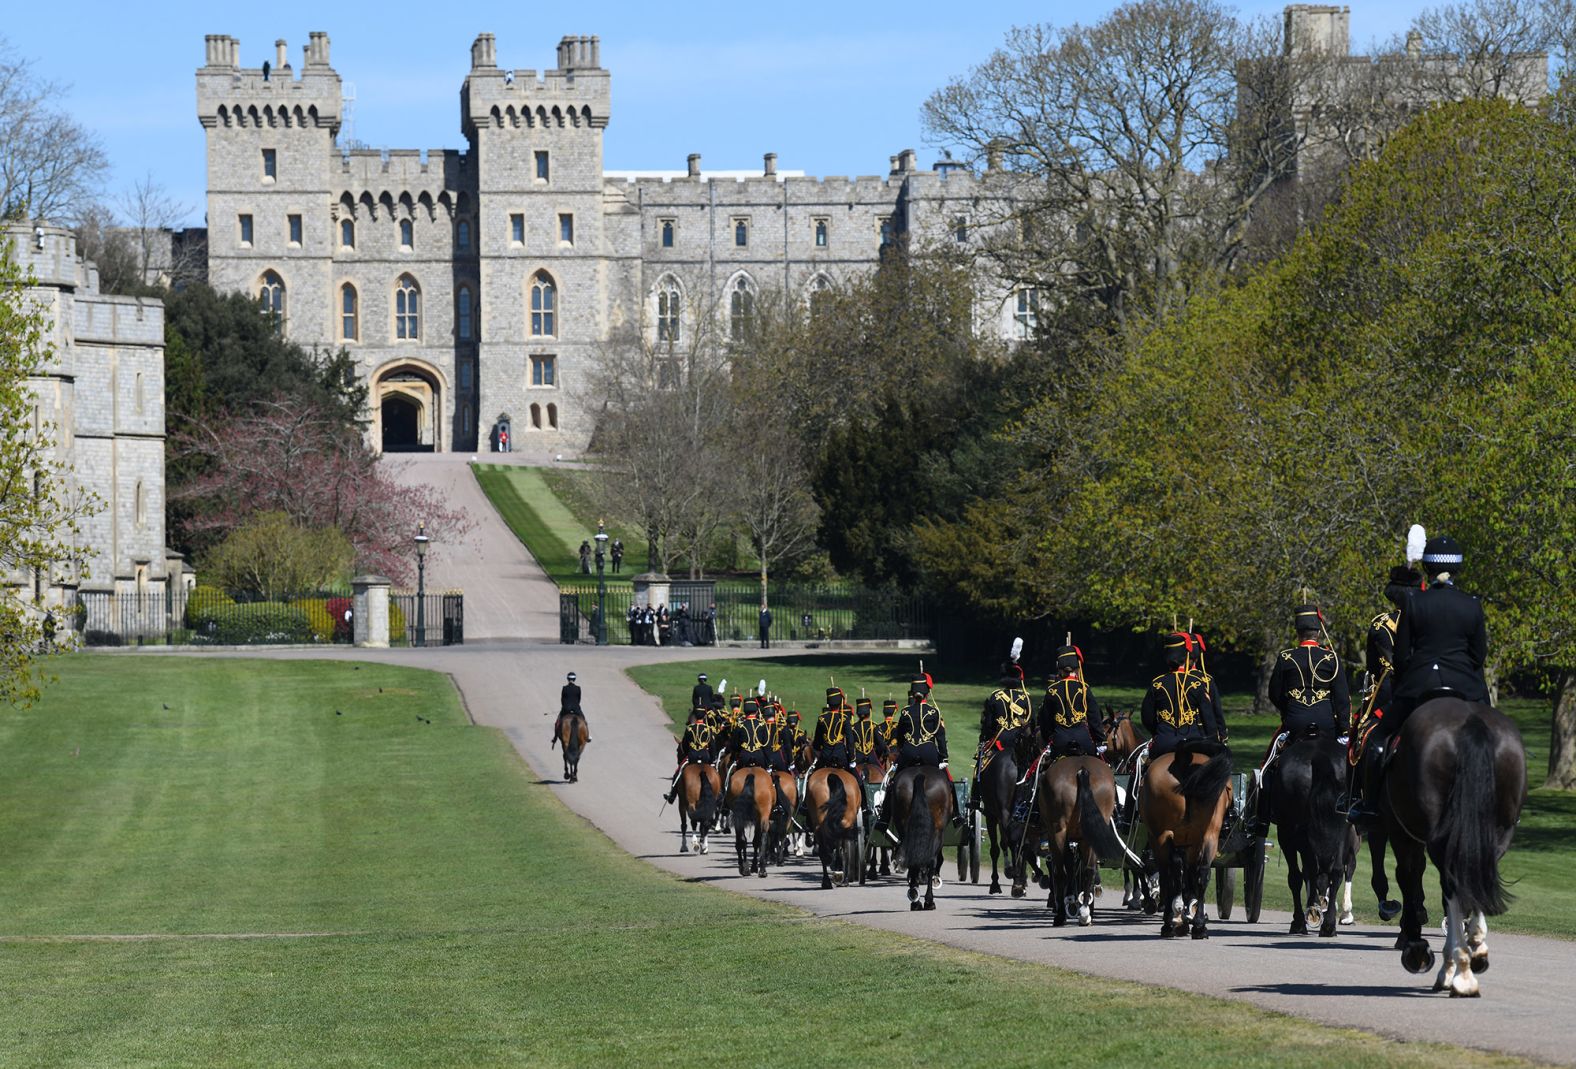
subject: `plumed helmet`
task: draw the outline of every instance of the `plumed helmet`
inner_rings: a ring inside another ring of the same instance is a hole
[[[1172,632],[1165,636],[1164,643],[1164,659],[1169,666],[1176,667],[1186,663],[1191,652],[1193,643],[1191,635],[1183,632]]]
[[[742,710],[745,715],[753,715],[759,713],[759,708],[757,702],[753,699],[748,699],[743,702]]]
[[[1082,663],[1082,654],[1076,646],[1064,645],[1056,651],[1055,667],[1059,673],[1065,674],[1075,672],[1081,669]]]
[[[845,695],[842,689],[835,686],[826,688],[826,704],[830,707],[834,708],[839,707],[844,704]]]
[[[1430,537],[1425,546],[1422,561],[1427,574],[1433,575],[1442,572],[1458,572],[1464,564],[1464,554],[1460,545],[1448,535]]]
[[[909,690],[910,695],[921,697],[928,697],[931,691],[931,682],[929,678],[922,676],[912,681]]]
[[[855,707],[856,715],[862,718],[867,718],[871,715],[873,706],[871,699],[863,697],[856,700]]]
[[[1323,620],[1322,614],[1316,605],[1310,604],[1303,604],[1296,607],[1294,611],[1294,624],[1297,632],[1314,631],[1320,631]]]
[[[707,682],[708,678],[707,674],[703,672],[698,674],[698,682]]]
[[[898,706],[897,700],[888,698],[883,701],[883,716],[891,716],[896,714]]]
[[[1392,566],[1384,592],[1387,599],[1398,607],[1402,605],[1409,591],[1420,589],[1422,574],[1411,566]]]

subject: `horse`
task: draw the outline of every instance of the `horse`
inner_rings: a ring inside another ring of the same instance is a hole
[[[1366,836],[1372,870],[1371,886],[1378,900],[1378,915],[1382,921],[1389,922],[1401,912],[1402,904],[1390,897],[1390,885],[1384,868],[1389,838],[1381,825],[1368,829]],[[1397,939],[1396,949],[1402,949],[1401,939]],[[1427,923],[1426,910],[1423,923]]]
[[[776,794],[772,777],[767,769],[750,766],[735,768],[729,783],[729,798],[733,824],[738,868],[741,876],[748,876],[752,871],[764,879],[766,875],[766,841]],[[747,864],[746,829],[752,832],[754,855]]]
[[[797,782],[793,774],[783,770],[774,770],[771,775],[775,789],[775,794],[768,834],[768,843],[774,864],[786,864],[789,851],[791,825],[793,816],[797,810],[799,794]]]
[[[1133,711],[1117,712],[1113,711],[1101,722],[1107,751],[1107,757],[1113,766],[1119,768],[1128,763],[1145,741],[1133,721]]]
[[[1421,930],[1425,919],[1423,877],[1426,860],[1438,870],[1446,917],[1443,957],[1433,990],[1449,990],[1452,997],[1477,997],[1480,993],[1477,977],[1489,965],[1486,917],[1503,914],[1510,899],[1498,863],[1508,848],[1528,792],[1524,743],[1514,723],[1499,710],[1446,695],[1426,700],[1411,714],[1395,738],[1379,792],[1380,821],[1396,854],[1396,873],[1403,899],[1401,934],[1403,967],[1414,974],[1431,970],[1436,958]]]
[[[933,880],[940,873],[942,861],[942,829],[953,814],[956,803],[951,784],[944,770],[930,766],[911,766],[894,776],[889,800],[894,826],[904,829],[898,857],[907,869],[910,911],[934,910]],[[920,896],[920,886],[924,888],[923,903]]]
[[[585,747],[589,741],[589,731],[583,718],[578,712],[569,712],[560,716],[557,727],[557,742],[562,746],[564,769],[563,777],[565,782],[572,783],[578,781],[578,763]]]
[[[1002,894],[998,873],[998,862],[1004,842],[1007,852],[1006,873],[1013,881],[1013,897],[1021,897],[1024,892],[1023,865],[1020,850],[1014,848],[1012,837],[1016,790],[1020,774],[1018,747],[997,750],[978,778],[980,808],[984,816],[989,842],[991,865],[990,895]],[[994,748],[996,743],[985,743],[986,748]]]
[[[888,772],[888,763],[873,754],[857,764],[856,771],[870,800],[874,801],[876,793],[881,790]],[[860,860],[865,871],[862,875],[878,874],[884,876],[891,875],[891,850],[884,845],[877,846],[873,837],[868,848],[868,857]]]
[[[1232,768],[1230,752],[1223,745],[1194,743],[1150,759],[1145,774],[1140,805],[1159,869],[1164,910],[1161,935],[1168,938],[1190,932],[1193,939],[1208,939],[1205,896],[1212,864],[1218,852],[1220,829],[1231,800],[1229,787]],[[1193,760],[1195,754],[1210,753],[1201,763]]]
[[[1102,759],[1084,756],[1066,756],[1053,761],[1042,761],[1038,802],[1042,824],[1050,844],[1047,869],[1051,883],[1046,907],[1055,909],[1053,925],[1059,928],[1067,923],[1069,900],[1076,901],[1079,926],[1091,925],[1095,879],[1100,861],[1113,861],[1125,855],[1125,848],[1115,832],[1113,822],[1116,799],[1115,775]]]
[[[1287,878],[1293,901],[1290,934],[1307,934],[1311,925],[1317,927],[1321,938],[1335,937],[1339,912],[1339,899],[1353,855],[1350,827],[1341,811],[1345,764],[1345,747],[1331,736],[1317,734],[1293,736],[1281,751],[1271,803],[1277,826],[1277,838],[1287,862]],[[1306,889],[1307,911],[1302,905]]]
[[[693,847],[701,855],[709,852],[708,836],[716,815],[718,798],[721,794],[721,778],[716,768],[711,765],[692,761],[686,763],[680,778],[679,807],[681,839],[680,852],[688,852],[690,848],[690,833],[694,835]]]
[[[860,785],[856,777],[844,769],[817,769],[806,782],[806,794],[808,822],[813,834],[816,852],[822,864],[822,889],[832,889],[834,885],[833,874],[839,878],[835,882],[847,884],[854,874],[850,872],[849,859],[853,859],[853,866],[861,866],[863,861],[848,844],[857,839],[861,797]]]

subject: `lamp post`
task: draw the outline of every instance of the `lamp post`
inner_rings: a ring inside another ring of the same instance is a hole
[[[597,645],[605,646],[607,642],[605,560],[605,549],[609,537],[605,530],[605,524],[599,519],[598,531],[595,536],[596,547],[595,559],[598,581],[598,603],[595,640]]]
[[[425,556],[430,540],[425,532],[424,522],[419,524],[418,531],[414,537],[418,566],[418,586],[416,596],[416,632],[414,645],[418,647],[426,646],[425,625],[425,607],[424,570]]]

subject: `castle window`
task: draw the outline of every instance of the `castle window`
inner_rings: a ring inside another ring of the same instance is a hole
[[[675,229],[675,221],[670,219],[661,220],[661,237],[660,239],[662,248],[672,248],[674,245]]]
[[[542,150],[536,150],[534,154],[535,170],[535,176],[537,180],[545,182],[550,179],[550,160],[548,151]]]
[[[748,334],[754,318],[754,294],[748,279],[741,276],[735,283],[730,292],[730,334],[733,341],[743,340]]]
[[[1015,298],[1014,320],[1018,326],[1020,337],[1029,338],[1037,327],[1038,319],[1039,291],[1033,288],[1025,288],[1016,291]]]
[[[407,251],[411,250],[413,243],[413,220],[406,219],[400,221],[399,225],[400,239],[400,243],[403,250]]]
[[[355,287],[349,283],[345,283],[341,289],[342,341],[354,341],[358,340],[358,296]]]
[[[534,387],[554,387],[556,383],[556,357],[549,355],[533,355],[531,359],[531,380],[530,385]]]
[[[565,213],[559,215],[560,237],[560,243],[567,245],[574,245],[574,218],[572,214]]]
[[[469,288],[463,286],[458,290],[457,303],[457,335],[462,340],[471,340],[473,329],[473,310],[471,292]]]
[[[533,403],[529,406],[530,422],[530,428],[534,430],[540,430],[542,426],[541,407],[538,403]]]
[[[266,148],[262,150],[262,175],[265,180],[273,180],[277,178],[277,158],[276,149]]]
[[[657,296],[657,338],[659,342],[679,343],[681,334],[681,295],[676,283],[670,279],[665,279],[659,285]]]
[[[285,289],[282,279],[274,271],[267,271],[262,277],[259,288],[259,305],[264,314],[273,317],[277,326],[282,326],[285,315]]]
[[[144,484],[140,480],[136,483],[134,495],[134,516],[136,527],[141,528],[146,525],[146,505]]]
[[[558,410],[556,404],[550,402],[546,407],[547,420],[549,428],[554,430],[558,429]]]
[[[253,242],[253,216],[249,214],[242,214],[238,216],[239,232],[239,241],[242,246],[249,247]]]
[[[825,248],[828,244],[828,236],[829,224],[827,219],[818,218],[814,222],[814,243],[817,248]]]
[[[519,245],[523,244],[525,236],[525,226],[523,214],[516,213],[510,215],[511,231],[511,239],[514,244]]]
[[[967,218],[962,216],[954,218],[953,225],[953,230],[956,243],[966,243],[969,239]]]
[[[134,395],[135,411],[138,416],[144,415],[145,401],[144,378],[143,372],[139,371],[135,374],[134,387]]]
[[[885,247],[891,244],[894,238],[894,229],[893,218],[890,216],[881,216],[878,221],[881,247]]]
[[[459,382],[461,390],[467,390],[471,389],[473,380],[473,364],[468,360],[463,360],[459,366]]]
[[[473,430],[473,418],[470,404],[467,402],[462,407],[462,434],[469,435]]]
[[[555,311],[555,299],[556,287],[552,279],[544,272],[539,272],[532,278],[530,299],[531,313],[530,332],[532,336],[541,336],[550,337],[556,335]]]
[[[462,220],[457,223],[456,230],[456,244],[458,248],[463,251],[468,251],[471,246],[470,226],[467,220]]]
[[[736,247],[745,247],[748,245],[749,233],[749,223],[748,219],[742,218],[737,218],[733,220],[734,226],[734,241]]]
[[[298,246],[302,244],[303,231],[302,216],[298,214],[287,215],[289,241],[291,245]]]
[[[808,289],[808,302],[811,319],[816,319],[825,314],[831,303],[832,297],[832,285],[829,279],[824,275],[817,275],[812,279]]]
[[[355,248],[355,226],[352,220],[347,219],[341,221],[340,228],[340,242],[342,247],[347,248]]]
[[[396,314],[396,338],[404,340],[419,340],[419,289],[414,279],[409,275],[402,275],[397,283],[395,308]]]

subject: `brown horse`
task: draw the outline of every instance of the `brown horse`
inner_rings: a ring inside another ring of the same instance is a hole
[[[1047,869],[1051,880],[1047,907],[1055,909],[1054,927],[1067,924],[1069,903],[1075,903],[1079,926],[1091,925],[1095,882],[1100,861],[1115,861],[1126,852],[1112,825],[1116,801],[1116,783],[1110,767],[1097,757],[1069,756],[1042,763],[1038,804],[1043,826],[1050,844]]]
[[[791,823],[798,806],[798,785],[794,775],[786,771],[774,770],[772,776],[776,792],[768,832],[768,841],[774,863],[781,865],[786,863],[789,850]]]
[[[1145,769],[1140,806],[1159,868],[1164,913],[1161,934],[1170,937],[1190,932],[1194,939],[1208,939],[1205,897],[1212,864],[1218,852],[1220,829],[1230,803],[1231,758],[1229,751],[1222,747],[1201,761],[1197,753],[1184,749],[1154,757]]]
[[[872,753],[868,758],[859,762],[856,767],[856,772],[863,782],[867,800],[873,801],[887,778],[889,764]],[[868,843],[866,857],[861,859],[861,880],[868,876],[878,875],[886,876],[891,874],[891,850],[885,845],[878,845],[873,836]]]
[[[1129,762],[1145,740],[1133,722],[1133,714],[1131,710],[1122,712],[1113,711],[1101,722],[1107,750],[1107,758],[1113,766],[1119,767]]]
[[[728,793],[734,833],[739,874],[748,876],[752,871],[764,879],[766,873],[767,835],[776,793],[772,776],[767,769],[756,767],[743,767],[733,770]],[[753,859],[747,861],[746,829],[751,831],[753,842]]]
[[[587,726],[580,713],[570,712],[560,716],[557,725],[557,734],[556,741],[562,746],[564,765],[563,781],[572,783],[578,781],[578,763],[585,747],[591,741]]]
[[[685,764],[680,781],[679,805],[681,840],[680,853],[690,850],[690,833],[694,835],[693,845],[696,852],[702,854],[710,852],[707,838],[712,826],[721,792],[721,778],[716,768],[711,765],[692,761]]]
[[[1439,873],[1446,916],[1444,954],[1433,989],[1473,998],[1480,994],[1476,974],[1487,970],[1486,917],[1505,912],[1508,897],[1498,863],[1510,844],[1527,792],[1525,748],[1516,725],[1499,710],[1451,697],[1437,697],[1419,706],[1400,729],[1384,779],[1379,804],[1382,824],[1396,855],[1396,872],[1403,899],[1401,926],[1402,964],[1409,972],[1420,973],[1432,968],[1436,958],[1422,934],[1425,912],[1423,885],[1425,862],[1431,860]]]
[[[891,796],[888,801],[894,827],[903,829],[898,854],[908,873],[910,910],[935,910],[933,884],[942,867],[943,828],[955,811],[956,801],[950,782],[944,770],[929,766],[912,766],[897,773],[890,784]],[[924,890],[922,903],[920,894],[921,884]]]
[[[806,785],[808,823],[813,833],[816,851],[822,865],[822,889],[832,889],[834,881],[845,884],[857,876],[862,861],[857,852],[858,821],[862,797],[859,783],[855,776],[844,769],[818,769],[810,775]]]

